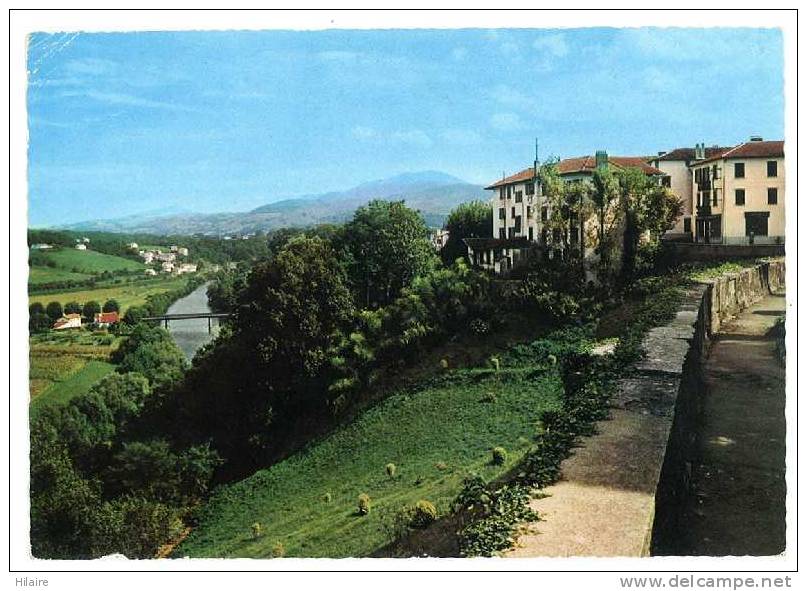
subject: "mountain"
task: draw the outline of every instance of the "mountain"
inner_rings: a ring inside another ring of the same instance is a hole
[[[66,227],[69,229],[166,234],[193,234],[197,233],[217,235],[237,234],[271,230],[283,227],[302,227],[325,223],[338,223],[349,219],[357,207],[365,204],[372,199],[405,200],[410,207],[420,210],[429,226],[438,227],[443,223],[447,214],[458,204],[476,199],[487,199],[483,187],[471,184],[450,175],[435,170],[402,174],[361,184],[348,190],[309,195],[272,202],[247,212],[202,214],[183,211],[169,211],[149,212],[112,219],[80,222]]]

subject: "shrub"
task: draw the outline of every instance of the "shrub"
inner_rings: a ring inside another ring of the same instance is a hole
[[[480,402],[487,403],[494,403],[498,400],[497,399],[495,392],[491,391],[487,391],[480,399]]]
[[[470,321],[469,328],[471,333],[477,336],[483,336],[487,335],[490,331],[490,325],[487,321],[482,319],[477,318]]]
[[[503,465],[506,461],[507,457],[507,453],[504,447],[496,447],[492,449],[492,463],[495,465]]]
[[[417,529],[423,529],[427,527],[437,519],[437,510],[433,503],[426,500],[419,500],[412,509],[409,523],[410,527]]]
[[[387,474],[390,478],[394,478],[396,473],[396,465],[393,463],[388,463],[385,468]]]
[[[282,542],[277,541],[272,547],[271,553],[272,558],[280,558],[285,556],[285,548]]]
[[[438,462],[435,464],[435,468],[441,471],[447,470],[448,466],[445,462],[440,461],[442,462]]]
[[[371,506],[371,500],[368,494],[363,493],[358,496],[358,515],[365,515],[369,514]]]
[[[326,503],[330,503],[332,500],[332,494],[329,492],[327,492],[323,495],[322,500]]]
[[[260,538],[263,534],[263,528],[262,523],[256,522],[251,525],[251,531],[253,539]]]
[[[443,371],[447,371],[449,368],[449,363],[447,359],[443,358],[440,361],[440,367]]]

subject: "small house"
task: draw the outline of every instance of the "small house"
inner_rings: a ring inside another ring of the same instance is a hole
[[[72,328],[81,328],[81,314],[67,314],[55,322],[52,328],[55,330],[60,330]]]
[[[107,327],[118,322],[119,320],[118,312],[106,312],[96,313],[94,317],[94,321],[97,326],[102,327]]]
[[[82,243],[79,243],[75,245],[75,249],[84,251],[88,249],[87,248],[86,244]]]

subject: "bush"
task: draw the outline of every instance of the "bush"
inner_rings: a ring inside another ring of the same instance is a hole
[[[371,506],[371,500],[368,494],[363,493],[358,496],[358,514],[363,516],[369,514]]]
[[[492,463],[495,465],[503,465],[506,461],[507,457],[507,453],[504,447],[496,447],[492,449]]]
[[[251,531],[253,539],[260,538],[264,532],[262,524],[259,522],[254,522],[251,527]]]
[[[273,546],[271,550],[271,554],[272,558],[280,558],[285,556],[285,548],[282,542],[277,541]]]
[[[490,331],[490,324],[486,321],[482,319],[476,318],[471,321],[469,327],[471,333],[477,336],[483,336],[487,335]]]
[[[412,509],[409,523],[410,527],[417,529],[423,529],[427,527],[437,519],[437,509],[432,503],[426,500],[419,500]]]
[[[396,465],[393,463],[388,463],[385,468],[386,472],[389,477],[390,478],[394,478],[396,474]]]
[[[441,370],[446,371],[449,369],[449,363],[447,359],[443,358],[440,361],[440,366]]]
[[[330,492],[326,492],[322,497],[323,502],[327,503],[331,503],[332,499],[332,495]]]

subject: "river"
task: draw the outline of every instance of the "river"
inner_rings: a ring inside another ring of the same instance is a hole
[[[208,319],[203,318],[199,319],[169,321],[168,329],[176,343],[190,360],[198,350],[213,339],[218,332],[218,321],[213,319],[213,334],[208,333]],[[167,310],[167,314],[182,314],[211,311],[208,304],[207,293],[208,284],[205,283],[186,296],[173,303]]]

